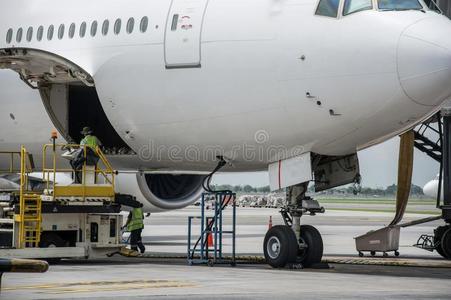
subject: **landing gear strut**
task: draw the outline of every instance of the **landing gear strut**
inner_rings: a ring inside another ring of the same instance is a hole
[[[300,218],[306,213],[313,215],[324,212],[324,208],[320,206],[318,202],[305,195],[308,183],[304,183],[287,188],[287,205],[280,210],[285,224],[272,227],[267,233],[264,240],[264,253],[267,263],[273,267],[278,268],[284,267],[288,264],[300,264],[304,267],[309,267],[320,262],[323,254],[323,244],[321,236],[318,230],[312,226],[308,225],[300,225]]]

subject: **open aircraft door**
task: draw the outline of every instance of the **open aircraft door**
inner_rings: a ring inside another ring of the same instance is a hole
[[[167,68],[201,67],[201,33],[204,14],[208,0],[172,0],[171,7],[168,15],[165,33],[165,63]]]

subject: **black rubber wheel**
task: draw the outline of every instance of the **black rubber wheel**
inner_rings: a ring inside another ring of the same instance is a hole
[[[307,248],[299,249],[298,254],[297,262],[301,263],[305,267],[309,267],[315,264],[320,263],[323,255],[323,243],[321,235],[318,230],[314,227],[310,225],[301,225],[300,230],[300,244],[302,245],[303,243],[307,245]]]
[[[363,252],[360,252],[358,253],[359,257],[364,257],[364,256]]]
[[[400,254],[399,251],[395,251],[394,253],[396,257],[399,257]]]
[[[269,229],[265,236],[263,247],[263,250],[266,261],[269,265],[275,268],[281,268],[285,267],[288,263],[292,263],[296,261],[296,257],[298,249],[298,244],[296,240],[296,236],[290,227],[282,225],[277,225]]]
[[[442,240],[444,235],[447,230],[451,229],[451,226],[440,226],[434,230],[434,245],[436,246],[435,249],[441,256],[445,258],[450,259],[444,251],[442,245]]]
[[[451,225],[445,232],[442,237],[441,242],[441,247],[444,255],[442,256],[447,259],[451,259]]]
[[[65,240],[62,239],[58,234],[50,232],[51,233],[43,233],[40,240],[39,247],[43,248],[56,247],[64,247],[66,244]]]
[[[50,232],[51,233],[43,233],[40,240],[39,247],[41,248],[62,247],[66,246],[66,241],[61,238],[58,234]],[[60,262],[62,258],[47,258],[43,259],[45,260],[50,264],[56,264]]]
[[[375,256],[376,254],[376,252],[374,251],[372,251],[370,252],[371,256]]]

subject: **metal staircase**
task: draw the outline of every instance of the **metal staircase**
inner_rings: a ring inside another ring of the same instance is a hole
[[[441,147],[442,125],[441,118],[436,116],[435,116],[422,124],[414,130],[414,134],[415,140],[414,144],[416,148],[426,154],[433,159],[439,163],[441,163],[442,159],[442,145]]]

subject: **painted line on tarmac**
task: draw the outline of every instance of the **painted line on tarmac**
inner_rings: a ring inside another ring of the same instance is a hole
[[[127,281],[100,281],[78,282],[57,283],[53,284],[47,284],[24,286],[6,287],[2,288],[3,292],[22,290],[26,289],[31,290],[37,290],[38,293],[55,294],[93,292],[99,292],[123,290],[138,289],[172,288],[178,288],[197,287],[197,285],[192,282],[186,281],[164,280],[129,280]]]

